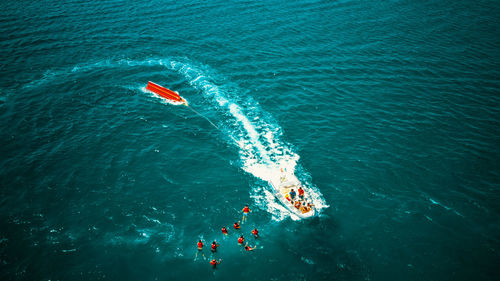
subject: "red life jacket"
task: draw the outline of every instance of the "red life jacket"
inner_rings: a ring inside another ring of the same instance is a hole
[[[244,213],[248,213],[250,211],[249,207],[244,207],[243,211]]]
[[[217,261],[214,259],[210,261],[210,264],[213,266],[217,264]]]
[[[304,190],[300,188],[299,187],[298,192],[299,196],[304,195]]]
[[[225,234],[227,234],[228,233],[226,228],[224,228],[226,227],[222,228],[222,232]]]
[[[240,225],[236,223],[235,222],[234,227],[235,229],[239,229],[240,227]]]
[[[217,245],[216,244],[212,244],[211,247],[212,249],[216,249],[217,247]]]
[[[197,244],[198,248],[202,248],[203,247],[203,243],[202,242],[198,242]]]
[[[238,237],[238,243],[242,244],[244,242],[244,238],[240,237],[239,239]]]
[[[255,235],[259,234],[258,233],[258,231],[259,230],[255,229],[254,230],[253,229],[251,233]]]

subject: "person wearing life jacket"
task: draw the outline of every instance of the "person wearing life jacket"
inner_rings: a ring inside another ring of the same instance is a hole
[[[252,251],[258,247],[256,246],[253,247],[253,248],[249,246],[248,245],[247,243],[244,247],[245,250],[248,251]]]
[[[298,195],[301,200],[304,200],[304,189],[303,191],[302,186],[299,186],[298,191]]]
[[[198,252],[196,254],[195,259],[197,258],[199,253],[201,253],[204,258],[204,253],[202,252],[203,248],[203,244],[202,240],[199,240],[197,244]]]
[[[250,232],[255,236],[253,237],[258,238],[258,231],[255,227],[255,229]]]
[[[303,214],[308,212],[309,210],[310,212],[310,208],[307,207],[307,205],[303,204],[301,208],[299,208]]]
[[[249,212],[251,212],[251,211],[248,206],[249,205],[244,205],[246,206],[242,209],[243,215],[242,222],[245,222],[247,218],[248,217],[246,217]]]
[[[236,229],[240,229],[240,223],[239,222],[235,222],[233,226],[235,230]]]
[[[219,246],[220,245],[215,242],[217,241],[213,241],[211,245],[211,250],[214,254],[217,250],[217,246],[218,248]]]
[[[215,269],[217,265],[221,263],[221,259],[220,258],[218,262],[214,259],[213,258],[210,262],[211,265],[213,269]]]
[[[228,231],[226,227],[224,227],[226,226],[222,227],[222,229],[221,229],[223,234],[226,235],[228,235]]]
[[[238,242],[241,246],[243,244],[245,240],[242,234],[238,239]]]
[[[293,188],[292,188],[290,192],[289,192],[291,200],[293,201],[295,199],[296,193]]]
[[[296,201],[294,205],[295,208],[300,209],[301,203],[302,205],[301,201]]]

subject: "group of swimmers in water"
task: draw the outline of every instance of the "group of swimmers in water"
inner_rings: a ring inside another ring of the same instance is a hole
[[[247,216],[251,211],[247,204],[242,210],[243,216],[241,223],[245,222],[247,220]],[[215,253],[220,245],[214,240],[211,245],[211,253]],[[217,265],[221,263],[221,259],[217,260],[213,258],[210,262],[211,266],[215,269]],[[198,252],[196,256],[203,250],[204,243],[200,239],[197,244]],[[257,246],[252,247],[248,245],[248,241],[243,248],[247,251],[253,251]],[[242,234],[238,239],[238,244],[242,246],[245,242],[245,238]],[[241,228],[240,221],[234,223],[233,227],[235,230],[239,230]],[[254,228],[251,232],[257,239],[259,236],[257,228]],[[221,230],[224,235],[228,235],[228,229],[224,225]],[[205,255],[202,253],[203,257]]]

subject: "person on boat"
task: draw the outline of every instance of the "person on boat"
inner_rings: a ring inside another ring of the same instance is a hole
[[[296,201],[294,205],[295,208],[300,209],[301,203],[301,201]]]
[[[253,237],[258,238],[258,231],[255,227],[254,230],[251,231],[251,233],[255,236]]]
[[[308,212],[309,210],[310,212],[310,208],[306,205],[304,203],[300,209],[302,213],[303,214]]]
[[[246,206],[242,209],[243,215],[242,222],[245,222],[247,218],[246,217],[249,212],[251,212],[251,211],[248,206],[249,205],[244,205]]]
[[[282,182],[286,181],[285,171],[282,167],[281,170],[281,172],[282,174],[280,178],[281,183]]]
[[[248,245],[248,242],[244,247],[246,251],[252,251],[258,247],[256,246],[253,247],[253,248]]]
[[[228,231],[226,227],[224,225],[221,230],[223,231],[221,232],[225,235],[228,235]]]
[[[236,229],[240,229],[240,222],[235,222],[233,226],[235,230]]]
[[[238,242],[241,246],[243,244],[245,240],[242,234],[238,239]]]
[[[212,253],[215,253],[217,251],[217,247],[219,247],[219,244],[216,243],[216,241],[213,241],[211,245],[211,249]]]
[[[299,186],[298,191],[298,195],[301,200],[304,200],[304,189],[303,191],[302,186]]]
[[[289,192],[291,200],[293,201],[295,199],[296,193],[293,188],[292,188],[290,192]]]
[[[215,269],[217,265],[221,263],[221,259],[219,259],[219,261],[214,260],[216,259],[212,259],[210,262],[211,265],[213,269]]]

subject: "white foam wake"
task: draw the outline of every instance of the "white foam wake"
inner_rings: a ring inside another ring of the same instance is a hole
[[[207,97],[215,101],[219,108],[224,109],[233,120],[227,120],[224,125],[230,128],[227,132],[238,145],[243,169],[254,176],[267,182],[280,175],[282,168],[295,174],[303,181],[305,176],[296,173],[296,167],[299,156],[291,150],[288,144],[280,140],[282,133],[280,127],[275,124],[268,115],[259,108],[258,104],[249,98],[243,100],[238,96],[230,96],[234,89],[226,89],[222,86],[217,86],[209,74],[211,71],[205,66],[194,66],[190,63],[172,60],[169,67],[173,70],[183,75],[193,87],[199,90]],[[288,216],[294,219],[300,219],[278,203],[277,203],[269,187],[256,186],[253,190],[251,195],[257,204],[272,214],[275,220],[281,220]],[[318,189],[310,183],[305,183],[309,188],[310,196],[318,210],[328,207]],[[247,107],[242,107],[238,103],[245,103]]]
[[[48,70],[42,77],[29,83],[24,87],[37,87],[55,80],[60,76],[92,71],[96,69],[109,68],[117,68],[125,66],[135,67],[154,66],[163,66],[184,76],[187,81],[220,109],[229,117],[222,121],[222,128],[228,128],[225,132],[238,146],[243,170],[266,182],[280,175],[282,168],[295,174],[303,184],[309,187],[310,197],[318,210],[328,207],[319,190],[305,179],[309,177],[306,172],[297,173],[296,167],[300,156],[291,150],[289,144],[280,140],[282,133],[281,128],[259,107],[258,103],[249,98],[242,99],[237,89],[217,85],[214,78],[217,74],[206,66],[195,64],[186,59],[168,59],[154,58],[146,60],[107,60],[77,65],[70,68]],[[289,216],[293,219],[299,219],[278,203],[276,201],[268,185],[264,186],[257,185],[253,188],[251,196],[260,207],[265,209],[272,214],[275,220],[281,220]],[[141,91],[149,93],[144,87],[140,87]]]

